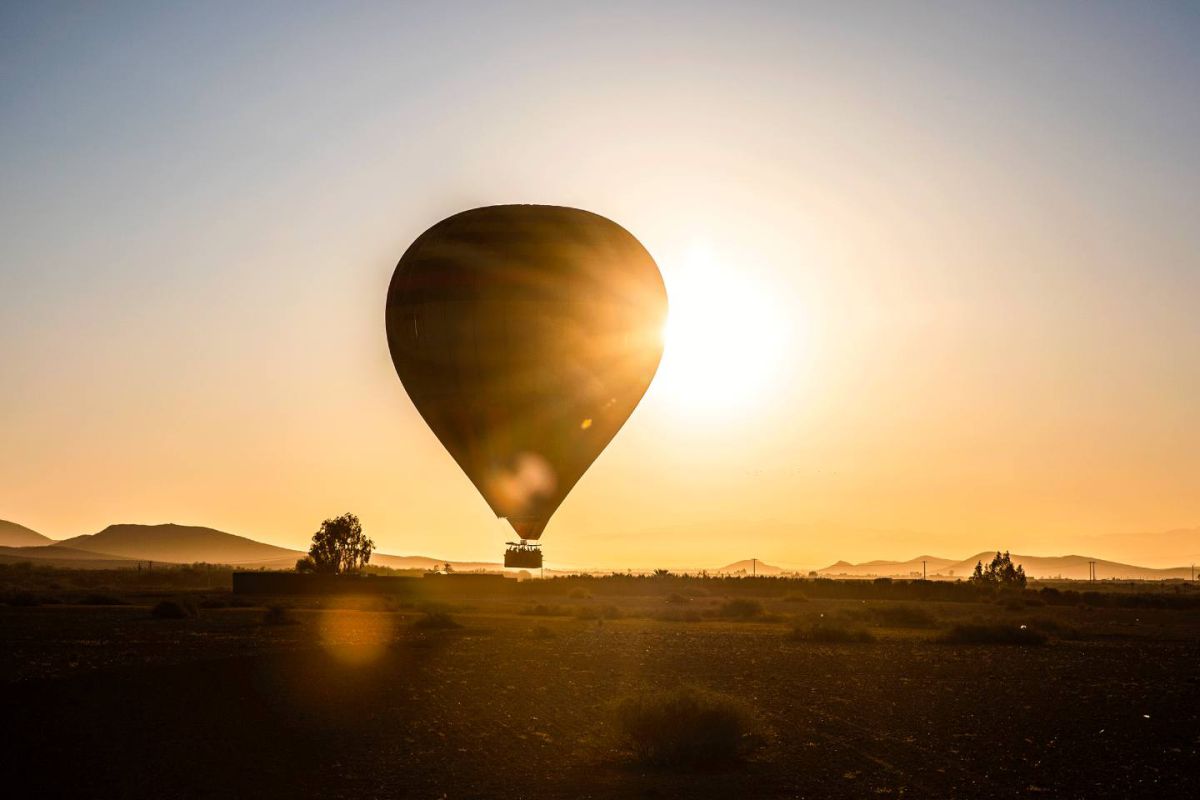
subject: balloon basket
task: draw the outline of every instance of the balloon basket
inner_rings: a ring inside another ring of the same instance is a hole
[[[541,545],[534,544],[523,542],[508,542],[504,558],[504,567],[509,568],[540,569],[543,565],[543,559]]]

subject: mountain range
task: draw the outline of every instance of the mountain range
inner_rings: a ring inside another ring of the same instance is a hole
[[[72,568],[132,568],[136,563],[148,561],[170,564],[210,563],[225,564],[245,569],[290,569],[304,553],[206,527],[165,524],[156,525],[114,524],[98,532],[56,541],[17,523],[0,520],[0,563],[30,562]],[[1093,562],[1097,579],[1150,580],[1190,578],[1190,567],[1150,568],[1080,555],[1050,556],[1013,555],[1014,563],[1022,565],[1030,578],[1087,580]],[[962,560],[925,555],[904,561],[876,560],[853,564],[843,560],[815,572],[830,577],[914,577],[926,574],[931,578],[968,578],[977,562],[989,563],[995,551],[983,551]],[[390,568],[427,570],[448,563],[457,571],[500,571],[503,567],[497,562],[451,562],[423,556],[402,556],[374,553],[370,563]],[[718,574],[780,575],[789,572],[784,568],[747,558],[712,571]]]
[[[1190,567],[1160,568],[1143,567],[1079,555],[1052,556],[1048,557],[1011,554],[1012,563],[1023,567],[1027,576],[1032,578],[1053,579],[1088,580],[1092,563],[1097,579],[1143,580],[1186,579],[1191,575]],[[872,577],[919,577],[925,574],[931,578],[965,578],[971,575],[977,562],[982,562],[986,566],[995,555],[995,551],[984,551],[961,560],[922,556],[906,561],[873,561],[856,564],[841,561],[817,571],[821,576]]]
[[[229,565],[246,569],[290,569],[305,552],[259,542],[245,537],[205,527],[170,524],[150,525],[126,524],[111,525],[99,532],[56,541],[18,524],[0,520],[0,563],[30,562],[70,568],[132,568],[136,562],[155,562],[169,564],[188,564],[200,562]],[[476,562],[452,562],[421,556],[401,556],[373,553],[370,564],[392,568],[427,570],[448,563],[458,571],[501,570],[500,563]]]

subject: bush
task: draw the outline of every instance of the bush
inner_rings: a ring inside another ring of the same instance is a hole
[[[677,611],[673,610],[655,615],[655,619],[668,622],[699,622],[703,619],[701,615],[698,611],[692,610],[685,610]]]
[[[868,616],[878,625],[884,627],[915,628],[934,628],[938,623],[937,617],[928,610],[920,606],[907,604],[872,606],[867,611]]]
[[[198,614],[195,604],[186,599],[162,600],[152,608],[151,613],[153,617],[160,619],[184,619],[194,617]]]
[[[875,641],[875,637],[866,629],[857,625],[846,623],[840,623],[824,619],[805,625],[798,625],[793,629],[792,638],[803,642],[835,644],[868,643]]]
[[[30,591],[19,591],[7,597],[6,601],[8,605],[16,607],[34,607],[42,605],[46,599]]]
[[[744,599],[736,599],[724,602],[717,610],[718,616],[733,619],[749,619],[763,616],[764,609],[760,601]]]
[[[449,629],[456,629],[462,627],[450,614],[440,611],[432,611],[426,613],[413,623],[413,627],[426,630]]]
[[[621,610],[612,604],[601,606],[580,606],[575,609],[575,615],[578,619],[583,620],[618,619],[622,616]]]
[[[671,593],[665,598],[665,602],[669,604],[686,604],[691,602],[691,598],[685,596],[678,593]]]
[[[544,625],[537,625],[531,632],[532,637],[536,639],[547,639],[554,638],[555,636],[554,632]]]
[[[617,707],[616,726],[622,745],[628,748],[639,761],[660,766],[681,767],[728,763],[744,755],[757,743],[756,726],[753,714],[739,701],[732,697],[690,687],[683,687],[652,695],[644,694],[626,700]]]
[[[809,597],[802,591],[795,591],[787,594],[782,598],[784,602],[795,603],[803,603],[809,601]]]
[[[541,604],[538,604],[522,609],[519,613],[523,615],[538,616],[570,616],[571,610],[562,608],[563,607]]]
[[[941,635],[940,642],[956,644],[994,644],[1036,646],[1045,644],[1047,638],[1045,634],[1022,625],[986,623],[955,624]]]
[[[1056,620],[1048,618],[1034,618],[1028,623],[1028,627],[1032,630],[1050,635],[1060,639],[1069,640],[1078,640],[1083,638],[1081,631],[1073,625],[1062,623]]]
[[[93,593],[82,596],[75,603],[79,605],[96,605],[101,606],[122,605],[126,605],[127,602],[118,597],[108,594]]]
[[[569,592],[569,597],[573,599],[589,599],[592,597],[591,593],[582,588],[576,587]]]
[[[206,597],[199,602],[199,608],[204,609],[233,608],[247,608],[254,607],[254,602],[247,598],[233,595],[224,596]]]
[[[271,605],[266,610],[263,616],[262,622],[266,625],[285,625],[296,624],[297,620],[292,616],[290,608],[282,605]]]

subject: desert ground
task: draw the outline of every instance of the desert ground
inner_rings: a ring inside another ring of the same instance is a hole
[[[232,596],[221,573],[168,585],[80,586],[7,568],[6,605],[0,605],[0,679],[3,683],[3,770],[17,797],[372,797],[451,798],[764,797],[1186,797],[1200,787],[1200,613],[1193,588],[1176,585],[1162,608],[1096,600],[1046,603],[1038,590],[952,601],[890,599],[868,582],[837,582],[835,593],[809,580],[569,579],[464,589],[444,578],[412,597],[262,598]],[[669,693],[683,685],[734,697],[754,718],[742,758],[716,764],[654,766],[635,759],[615,713],[624,698]],[[981,625],[983,643],[946,641],[957,624]],[[1018,644],[988,641],[988,632],[1022,629],[1038,635]],[[184,609],[180,619],[156,617],[152,609],[166,599]]]

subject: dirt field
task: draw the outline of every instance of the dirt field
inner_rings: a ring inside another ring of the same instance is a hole
[[[921,603],[922,612],[889,628],[875,613],[884,604],[849,600],[767,601],[745,621],[718,617],[723,598],[565,597],[532,601],[481,597],[448,610],[462,628],[425,629],[421,607],[394,607],[376,598],[352,608],[294,608],[291,624],[265,625],[263,608],[202,608],[194,619],[153,619],[147,605],[0,607],[0,678],[3,682],[3,769],[14,797],[783,797],[1187,797],[1200,792],[1200,613],[1190,610],[1059,607],[1006,608],[998,604]],[[684,683],[739,697],[759,714],[765,734],[760,747],[740,765],[701,771],[652,768],[634,764],[613,731],[614,703],[632,693],[670,689]],[[956,645],[936,641],[947,625],[968,620],[1039,626],[1051,632],[1044,646]],[[796,640],[791,627],[824,620],[866,625],[874,642],[826,645]]]

